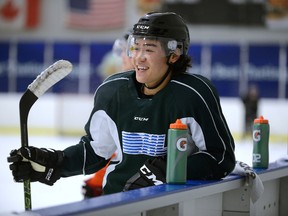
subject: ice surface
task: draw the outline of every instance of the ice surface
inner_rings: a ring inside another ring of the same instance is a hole
[[[24,206],[23,183],[14,183],[7,161],[7,157],[12,149],[20,148],[20,137],[18,136],[0,135],[0,174],[1,172],[0,190],[3,195],[0,202],[0,215],[3,215],[3,213],[20,212],[24,211]],[[91,176],[75,176],[77,177],[62,178],[55,183],[54,186],[49,186],[39,183],[31,183],[32,199],[32,209],[37,209],[45,207],[63,204],[82,200],[81,187],[84,180]],[[39,147],[52,148],[58,150],[62,150],[68,146],[78,143],[79,139],[78,137],[54,137],[50,136],[46,137],[42,136],[29,136],[29,145]],[[236,156],[237,160],[242,161],[252,166],[252,149],[253,147],[252,140],[245,140],[247,141],[236,142]],[[287,143],[270,143],[269,149],[270,155],[270,162],[274,161],[280,157],[287,154]]]

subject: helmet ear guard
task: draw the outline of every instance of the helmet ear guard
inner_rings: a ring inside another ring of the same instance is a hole
[[[167,44],[167,47],[169,54],[182,55],[184,52],[183,48],[184,46],[182,42],[178,42],[175,40],[169,40]]]
[[[169,42],[168,40],[167,47],[169,50],[176,50],[177,46],[177,41],[175,40],[170,40]]]

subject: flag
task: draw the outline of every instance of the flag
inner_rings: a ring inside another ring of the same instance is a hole
[[[67,23],[68,27],[78,28],[90,30],[96,30],[118,28],[123,26],[125,17],[125,0],[69,0],[67,18]]]
[[[0,29],[3,30],[19,30],[29,28],[29,29],[37,27],[39,23],[40,7],[40,0],[0,0]]]

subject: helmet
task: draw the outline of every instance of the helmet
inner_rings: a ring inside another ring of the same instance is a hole
[[[177,41],[177,45],[182,49],[182,53],[187,54],[190,42],[189,30],[182,17],[172,12],[151,12],[140,18],[137,24],[135,24],[131,35],[138,36],[142,36],[144,37],[149,36],[173,39]]]

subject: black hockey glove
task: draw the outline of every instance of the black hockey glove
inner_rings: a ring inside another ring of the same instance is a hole
[[[37,148],[31,146],[27,147],[22,147],[18,150],[12,150],[8,158],[8,162],[12,162],[9,167],[16,182],[22,182],[30,179],[31,182],[38,181],[45,184],[49,185],[53,185],[60,177],[60,167],[63,161],[64,155],[62,151],[49,150],[44,148]]]
[[[159,185],[165,183],[166,183],[166,162],[163,158],[159,157],[159,158],[152,159],[148,159],[135,175],[134,175],[127,181],[125,186],[124,187],[123,191],[126,191],[145,187],[150,186]]]

